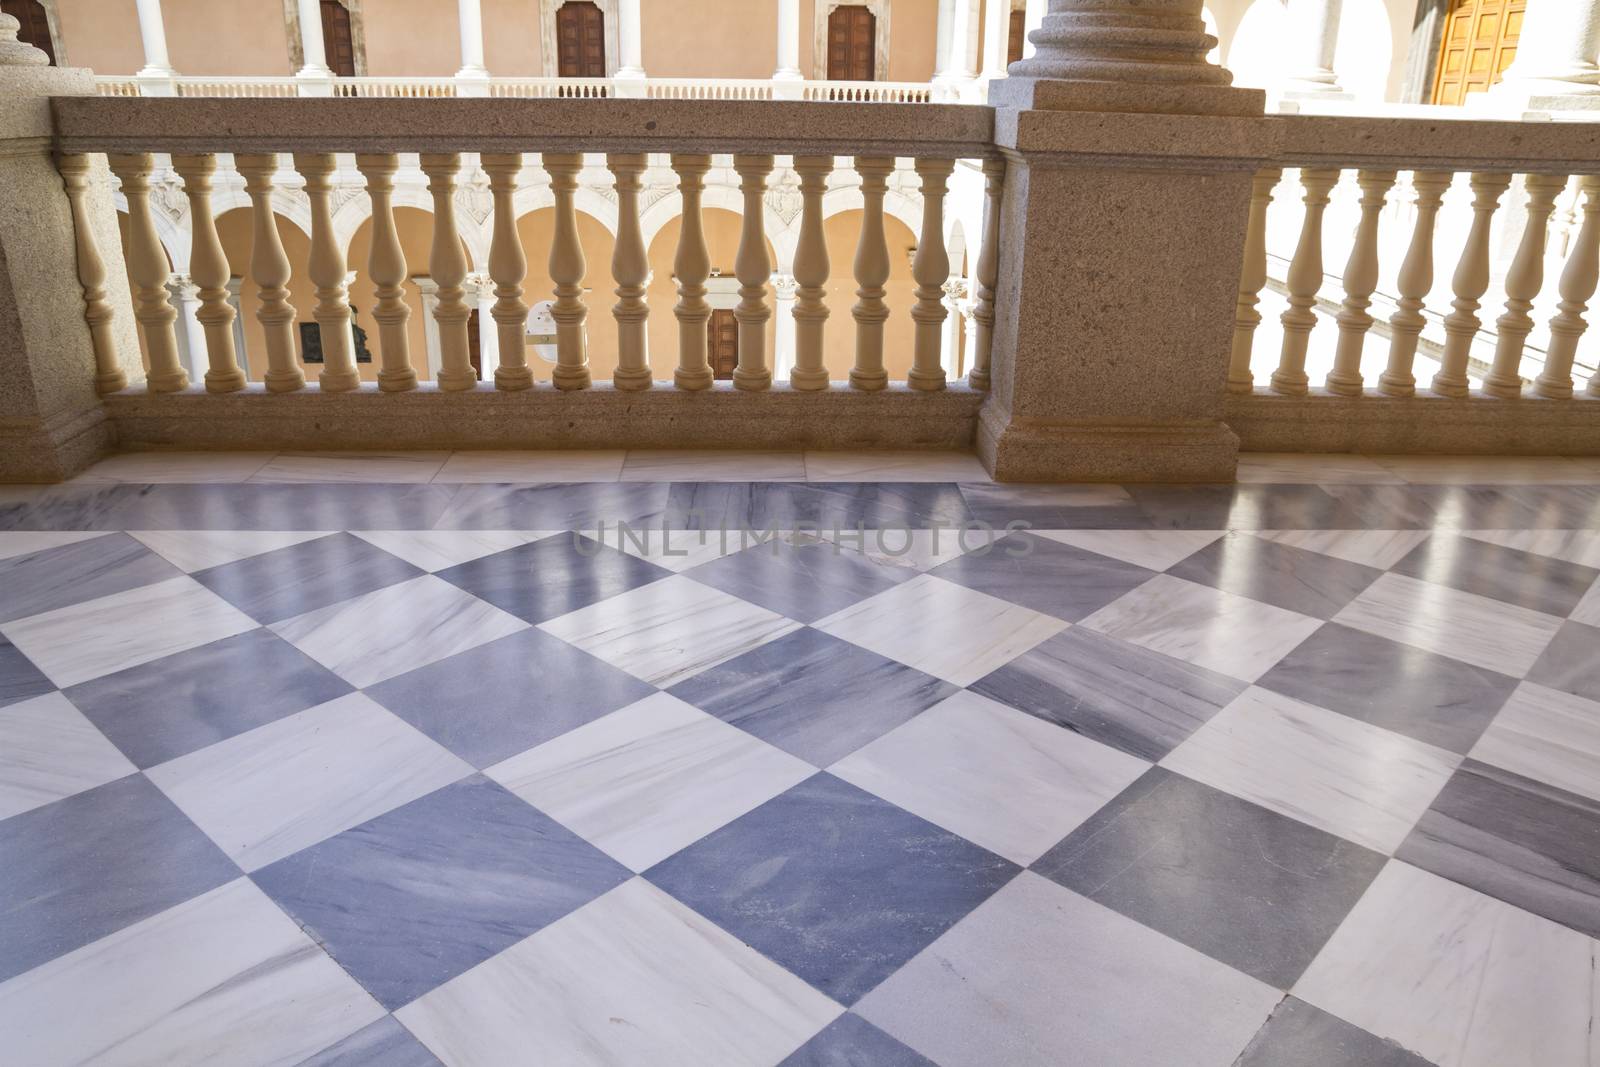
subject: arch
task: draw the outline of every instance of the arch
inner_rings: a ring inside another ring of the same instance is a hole
[[[181,224],[169,215],[152,204],[151,216],[161,243],[166,252],[174,273],[188,273],[189,246],[191,242],[187,208],[183,211]],[[127,196],[118,188],[113,194],[113,202],[118,214],[128,215]]]
[[[557,11],[572,0],[540,0],[540,33],[542,74],[547,77],[559,76],[559,53],[557,31]],[[604,18],[604,41],[606,77],[614,77],[620,63],[619,22],[618,0],[589,0],[599,7]]]
[[[351,35],[354,67],[356,76],[367,76],[368,70],[365,42],[365,27],[363,0],[336,0],[348,13]],[[297,0],[282,0],[291,73],[299,70],[304,64],[301,27]]]
[[[868,8],[875,18],[874,80],[888,80],[890,72],[890,0],[815,0],[814,12],[813,77],[818,80],[828,80],[827,64],[829,19],[835,9],[844,6],[860,6]]]
[[[884,209],[886,215],[901,222],[914,234],[920,233],[922,222],[922,206],[920,200],[892,187],[885,194]],[[863,210],[863,199],[858,185],[851,185],[827,190],[823,198],[823,220],[844,212]]]
[[[775,269],[783,273],[791,271],[798,236],[799,217],[788,223],[772,209],[770,202],[765,202],[763,212],[764,233],[773,253]],[[659,233],[673,220],[683,215],[682,195],[674,187],[670,192],[641,210],[641,229],[646,249],[652,248]],[[702,210],[718,209],[743,217],[743,198],[736,187],[720,183],[707,185],[702,200]]]

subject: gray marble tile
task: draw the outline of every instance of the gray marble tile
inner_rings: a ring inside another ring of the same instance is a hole
[[[1396,853],[1396,857],[1593,937],[1600,936],[1600,801],[1536,781],[1495,766],[1469,759],[1451,779]]]
[[[382,1009],[247,879],[238,878],[210,892],[144,920],[0,986],[0,1031],[7,1035],[7,1057],[17,1064],[158,1064],[168,1067],[292,1064],[382,1017]]]
[[[303,1061],[296,1067],[442,1067],[439,1061],[394,1018],[388,1015]]]
[[[842,1015],[803,1046],[781,1062],[777,1067],[938,1067],[930,1061],[853,1013]]]
[[[1523,682],[1470,753],[1474,760],[1489,763],[1600,802],[1600,703],[1530,682]]]
[[[646,872],[648,880],[839,1002],[850,1004],[894,972],[1017,874],[1017,866],[830,775],[818,774]]]
[[[448,507],[431,526],[438,529],[465,530],[561,530],[594,531],[600,521],[612,526],[621,521],[636,526],[657,524],[665,513],[671,487],[663,483],[629,483],[601,482],[572,484],[488,484],[464,485],[456,488]],[[377,527],[387,529],[420,528],[406,525]]]
[[[1244,530],[1271,529],[1335,529],[1352,525],[1341,500],[1319,485],[1169,485],[1136,485],[1128,488],[1150,527],[1162,529],[1221,529]],[[1382,488],[1362,486],[1346,486],[1340,488]]]
[[[1227,1067],[1280,999],[1279,991],[1037,875],[1025,872],[855,1006],[864,1018],[943,1067],[995,1067],[997,1050],[1004,1050],[1004,1062],[1019,1064],[1114,1064],[1120,1067]]]
[[[1223,590],[1309,616],[1330,618],[1379,577],[1382,571],[1293,546],[1269,541],[1246,533],[1234,532],[1225,535],[1168,570],[1169,575]]]
[[[627,880],[631,873],[546,815],[486,779],[476,775],[443,788],[253,873],[254,880],[351,975],[390,1011],[413,1000]]]
[[[1139,508],[1127,489],[1113,485],[1044,485],[1004,484],[981,481],[962,483],[960,489],[975,519],[1003,531],[1013,522],[1024,523],[1036,528],[1061,530],[1080,529],[1110,530],[1125,529],[1141,530],[1151,528],[1152,522]]]
[[[972,690],[1140,758],[1157,761],[1246,688],[1248,683],[1078,626],[1058,634],[970,686]]]
[[[419,531],[365,531],[355,534],[363,540],[426,571],[437,572],[548,536],[553,531],[537,532],[494,530],[467,531],[445,530]]]
[[[0,708],[50,692],[57,687],[14,645],[0,633]]]
[[[952,530],[973,518],[965,497],[953,483],[936,482],[866,483],[836,482],[783,483],[751,517],[758,523],[754,528],[794,528],[805,522],[823,529],[886,528],[926,529],[941,526]]]
[[[0,505],[0,531],[115,531],[130,527],[117,519],[119,511],[140,501],[149,491],[148,487],[138,486],[71,482],[58,486],[36,487],[25,502]]]
[[[1160,768],[1155,767],[1040,858],[1032,870],[1279,989],[1290,988],[1384,865],[1385,856]]]
[[[1533,530],[1463,530],[1465,536],[1503,546],[1552,557],[1593,568],[1600,568],[1600,532],[1584,530],[1558,530],[1537,529]]]
[[[831,543],[791,543],[775,539],[766,545],[754,545],[683,572],[687,577],[801,622],[812,622],[912,578],[915,572],[903,567],[886,566],[863,555]]]
[[[1600,628],[1570,620],[1562,626],[1528,674],[1528,680],[1594,701],[1600,701]]]
[[[144,777],[133,774],[0,822],[0,856],[14,858],[0,865],[0,898],[8,902],[0,912],[0,983],[235,878],[239,869]],[[11,987],[0,984],[0,1003]]]
[[[465,562],[438,572],[438,577],[519,618],[534,624],[552,619],[666,576],[669,571],[583,536],[564,531],[539,540]]]
[[[262,624],[274,623],[417,577],[424,571],[350,534],[336,533],[198,572],[195,579]]]
[[[1465,662],[1331,622],[1303,642],[1257,682],[1260,686],[1394,731],[1453,752],[1468,752],[1517,685],[1514,678]]]
[[[1596,946],[1591,938],[1404,863],[1390,861],[1297,985],[1296,996],[1383,1039],[1390,1040],[1442,1067],[1544,1067],[1591,1062],[1600,1051],[1600,1037],[1594,1027]]]
[[[1382,1039],[1294,997],[1287,997],[1246,1047],[1235,1067],[1347,1067],[1357,1064],[1367,1067],[1431,1067],[1428,1061],[1390,1041]]]
[[[274,531],[427,529],[433,526],[447,510],[457,487],[444,485],[312,484],[247,484],[225,485],[162,485],[147,487],[119,487],[133,490],[133,494],[118,501],[107,517],[115,528],[135,530],[267,530]],[[46,508],[40,520],[59,523],[61,518]]]
[[[0,622],[7,622],[169,579],[180,574],[179,570],[125,533],[115,533],[0,561]]]
[[[46,531],[42,532],[0,532],[0,560],[9,560],[17,557],[33,555],[47,550],[105,536],[103,532],[95,531]],[[6,487],[0,484],[0,501]],[[45,487],[39,485],[38,490],[43,493]]]
[[[1600,575],[1600,570],[1467,537],[1435,534],[1395,565],[1393,572],[1444,585],[1535,611],[1565,618]]]
[[[135,772],[136,768],[61,693],[50,693],[0,709],[0,821]]]
[[[1003,537],[985,549],[975,549],[930,571],[933,575],[1070,622],[1078,621],[1155,576],[1149,569],[1056,541],[1020,532]]]
[[[1381,570],[1387,570],[1430,536],[1426,530],[1356,530],[1304,530],[1256,531],[1254,536],[1277,543],[1303,549]]]
[[[256,629],[75,685],[64,693],[133,763],[142,768],[156,765],[350,692],[350,685],[269,631]]]
[[[364,693],[473,765],[485,768],[652,694],[656,688],[540,630],[526,629],[368,687]]]
[[[648,1064],[652,1067],[705,1067],[710,1064],[772,1064],[787,1055],[840,1014],[839,1006],[720,928],[642,880],[634,879],[400,1010],[396,1016],[449,1067],[500,1067],[529,1060],[574,1067],[609,1064]]]
[[[1029,531],[1032,535],[1075,546],[1103,556],[1107,556],[1155,571],[1163,571],[1203,548],[1223,534],[1222,530],[1101,530],[1097,529],[1055,530],[1034,528]]]
[[[672,687],[672,694],[816,766],[825,767],[917,715],[957,690],[950,684],[809,627],[795,631]]]
[[[172,530],[171,530],[131,531],[131,535],[184,572],[193,573],[327,536],[331,531]]]

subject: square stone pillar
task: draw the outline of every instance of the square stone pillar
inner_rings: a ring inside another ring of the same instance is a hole
[[[1009,481],[1232,481],[1239,440],[1223,421],[1226,376],[1253,174],[1273,153],[1271,124],[1262,117],[1264,93],[1230,87],[1231,75],[1203,61],[1213,41],[1202,31],[1199,0],[1130,0],[1125,11],[1101,0],[1055,0],[1035,38],[1039,51],[990,88],[998,145],[1006,157],[989,399],[980,416],[977,451],[998,479]],[[1150,43],[1140,41],[1139,17],[1151,20]]]
[[[112,431],[95,388],[96,358],[79,280],[71,205],[51,154],[52,126],[48,98],[53,95],[91,95],[96,91],[89,70],[44,67],[44,54],[16,43],[16,20],[0,15],[0,335],[0,482],[51,482],[69,477],[102,455],[111,445]],[[106,295],[115,312],[109,330],[128,381],[144,379],[108,175],[103,158],[90,167],[87,205],[95,242],[107,268]],[[27,51],[39,56],[38,63],[28,60]]]

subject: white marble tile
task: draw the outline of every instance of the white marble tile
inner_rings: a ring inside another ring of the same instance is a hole
[[[1100,632],[1241,679],[1255,681],[1322,624],[1319,620],[1247,598],[1160,574],[1079,623]]]
[[[255,622],[188,576],[174,578],[0,625],[1,632],[61,688],[256,628]]]
[[[1144,772],[1149,764],[1048,722],[962,690],[830,767],[831,773],[1025,867],[1033,862]]]
[[[1215,541],[1225,531],[1217,530],[1173,531],[1111,530],[1030,530],[1029,532],[1045,538],[1157,571],[1163,571]]]
[[[1322,484],[1343,483],[1366,484],[1403,484],[1405,479],[1366,456],[1351,454],[1246,453],[1239,454],[1236,480],[1241,483],[1270,484]]]
[[[40,532],[0,532],[0,560],[21,556],[108,535],[101,531],[79,531],[73,532],[44,531]]]
[[[397,1011],[397,1018],[448,1067],[492,1067],[533,1062],[567,1067],[613,1067],[633,1064],[668,1067],[777,1063],[841,1013],[841,1006],[648,883],[635,878]]]
[[[329,531],[128,531],[131,535],[182,570],[191,573],[326,536]]]
[[[549,483],[617,481],[621,472],[626,452],[619,450],[506,451],[466,451],[453,453],[432,480],[441,483]]]
[[[1067,627],[1067,623],[925,573],[814,623],[815,628],[961,686],[969,685]]]
[[[1594,568],[1600,568],[1600,532],[1586,531],[1530,529],[1526,530],[1479,530],[1463,531],[1464,536],[1536,554],[1565,560]]]
[[[1577,932],[1411,866],[1391,860],[1293,989],[1294,994],[1380,1037],[1394,1041],[1442,1067],[1548,1067],[1600,1063],[1600,1030],[1597,1026],[1596,942]]]
[[[657,693],[487,769],[488,775],[634,870],[642,871],[815,773],[811,765],[667,694]]]
[[[383,1016],[383,1009],[247,878],[242,878],[134,924],[0,985],[0,1026],[6,1063],[36,1067],[95,1064],[99,1067],[249,1067],[293,1064]]]
[[[1342,530],[1328,531],[1307,530],[1257,531],[1255,537],[1384,570],[1393,566],[1429,536],[1429,532],[1422,530]]]
[[[470,766],[362,694],[354,692],[150,769],[145,773],[242,868],[252,871],[470,774]]]
[[[1580,462],[1559,457],[1487,456],[1439,456],[1417,455],[1391,456],[1382,455],[1369,457],[1380,466],[1415,484],[1469,484],[1486,485],[1501,484],[1520,485],[1588,483],[1595,477]]]
[[[1381,852],[1392,853],[1441,790],[1460,760],[1456,755],[1359,720],[1254,687],[1239,696],[1160,762],[1168,769]]]
[[[1569,618],[1575,621],[1600,628],[1600,580],[1597,580],[1574,609]]]
[[[0,820],[136,772],[135,766],[58,691],[0,708]]]
[[[929,530],[894,529],[826,529],[816,531],[794,531],[787,536],[798,539],[812,537],[837,546],[842,553],[862,554],[877,563],[920,571],[928,570],[968,552],[981,550],[993,543],[981,530],[966,531],[947,529]],[[1004,531],[995,530],[992,539],[997,541]]]
[[[1393,573],[1384,574],[1335,616],[1335,622],[1521,678],[1532,667],[1561,625],[1561,619],[1489,598]]]
[[[86,482],[155,483],[232,483],[245,481],[261,470],[274,455],[270,452],[136,452],[111,456],[95,464],[73,481]]]
[[[991,480],[981,461],[971,453],[940,451],[899,451],[853,452],[807,451],[804,456],[807,480],[818,482],[868,481],[875,482],[986,482]]]
[[[434,572],[551,535],[549,531],[537,532],[484,530],[478,531],[431,530],[427,531],[404,530],[400,531],[352,531],[354,535],[426,571]]]
[[[1471,757],[1600,801],[1600,703],[1524,681],[1510,698],[1470,753]]]
[[[527,623],[434,576],[425,575],[270,625],[273,631],[357,687],[365,687],[529,627]]]
[[[741,539],[735,532],[727,530],[698,531],[642,526],[635,528],[631,534],[622,532],[615,524],[608,524],[605,530],[603,543],[609,547],[648,561],[671,571],[679,572],[741,550]],[[596,532],[591,529],[586,536],[592,536]]]
[[[803,481],[807,479],[803,453],[700,450],[636,450],[627,453],[620,475],[621,481]]]
[[[681,575],[673,575],[541,624],[540,628],[658,687],[665,688],[800,627],[798,623]]]
[[[325,482],[424,483],[432,480],[451,456],[448,452],[331,452],[327,453],[284,453],[274,457],[248,480],[255,482]]]

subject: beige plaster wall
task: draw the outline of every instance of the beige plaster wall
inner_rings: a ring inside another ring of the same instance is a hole
[[[370,76],[448,76],[460,68],[459,25],[456,5],[448,0],[363,0],[367,68]],[[489,10],[485,10],[486,60],[494,71],[488,44],[510,29],[501,27],[499,20],[491,20]],[[500,6],[491,2],[486,8]]]

